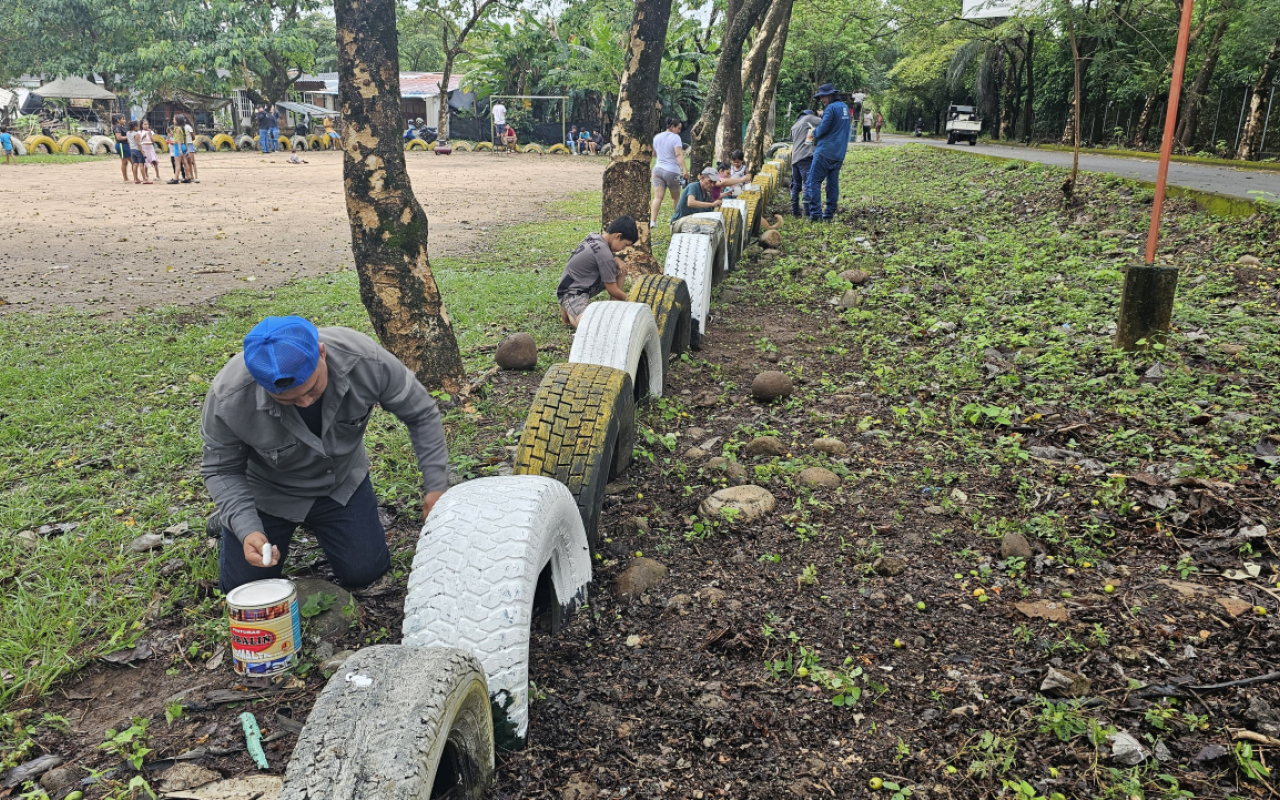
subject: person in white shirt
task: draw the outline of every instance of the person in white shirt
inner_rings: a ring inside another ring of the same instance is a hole
[[[680,137],[683,122],[674,118],[667,118],[667,130],[658,134],[653,141],[653,148],[657,161],[652,171],[651,180],[653,191],[650,218],[650,228],[656,227],[665,194],[670,192],[674,206],[678,206],[682,188],[681,179],[688,176],[684,161],[683,144]]]
[[[852,119],[856,122],[861,119],[863,106],[867,96],[865,89],[860,89],[851,95],[852,106],[850,110]]]
[[[493,120],[494,132],[494,143],[502,141],[506,130],[506,117],[507,109],[500,101],[492,106],[491,112]]]

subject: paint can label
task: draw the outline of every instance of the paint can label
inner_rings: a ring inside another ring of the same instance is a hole
[[[240,675],[271,676],[285,672],[295,663],[301,638],[301,621],[295,591],[289,581],[272,581],[289,585],[281,601],[265,605],[243,606],[236,604],[236,591],[229,595],[231,646],[235,671]]]

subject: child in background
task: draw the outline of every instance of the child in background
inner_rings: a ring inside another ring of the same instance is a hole
[[[168,184],[191,183],[190,177],[183,177],[180,182],[178,174],[179,167],[183,169],[184,176],[188,175],[185,169],[185,132],[183,128],[184,117],[180,114],[173,118],[173,123],[170,127],[170,152],[175,174]]]
[[[148,165],[154,169],[156,181],[161,179],[154,143],[154,135],[149,125],[149,121],[144,118],[140,123],[139,138],[144,160],[144,167],[143,171],[144,183],[149,184],[153,182],[148,179],[147,169]]]
[[[625,301],[629,298],[622,288],[626,275],[626,263],[614,255],[638,242],[638,233],[633,217],[623,216],[615,219],[606,227],[604,233],[593,233],[584,238],[569,258],[557,288],[562,320],[567,325],[575,329],[594,295],[605,290],[612,299]]]
[[[144,183],[138,178],[139,166],[143,171],[143,177],[146,177],[145,172],[146,168],[142,153],[139,133],[140,129],[138,121],[131,121],[128,125],[128,131],[126,135],[130,150],[130,160],[135,184]]]
[[[736,197],[741,190],[743,184],[750,182],[750,176],[746,175],[745,163],[740,160],[741,168],[736,176],[733,164],[724,161],[718,162],[716,168],[719,176],[712,191],[712,200]],[[741,155],[741,151],[735,151],[735,155]]]
[[[195,162],[195,133],[190,119],[183,115],[183,125],[186,136],[186,145],[185,149],[187,172],[189,178],[195,183],[199,183]]]
[[[736,197],[741,190],[741,184],[749,183],[750,179],[745,161],[745,156],[743,150],[735,150],[730,157],[730,171],[729,176],[733,183],[729,185],[729,190],[725,195],[729,197]]]
[[[0,127],[0,147],[4,152],[6,165],[11,163],[13,151],[12,137],[7,127]]]

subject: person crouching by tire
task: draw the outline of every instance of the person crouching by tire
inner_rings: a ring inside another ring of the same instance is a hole
[[[369,460],[362,440],[374,406],[379,404],[405,423],[424,480],[424,518],[447,489],[447,453],[441,416],[428,391],[398,359],[366,335],[344,327],[319,328],[300,316],[266,317],[245,336],[243,352],[233,357],[214,378],[203,407],[200,429],[203,445],[202,476],[216,506],[222,541],[218,588],[225,593],[248,582],[280,576],[296,528],[303,523],[315,534],[338,580],[350,587],[368,586],[390,569],[390,555],[369,475]]]
[[[614,300],[627,301],[629,296],[621,289],[626,276],[626,262],[614,255],[637,243],[639,236],[635,221],[631,216],[621,216],[610,222],[603,234],[593,233],[584,238],[570,256],[557,288],[562,321],[575,330],[592,297],[604,290]]]

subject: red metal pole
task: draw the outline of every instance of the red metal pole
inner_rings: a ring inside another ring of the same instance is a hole
[[[1146,253],[1146,265],[1153,265],[1159,236],[1159,226],[1165,195],[1168,171],[1172,150],[1188,47],[1193,5],[1193,0],[1183,0],[1180,29],[1170,90],[1161,150],[1151,224],[1149,230]]]

